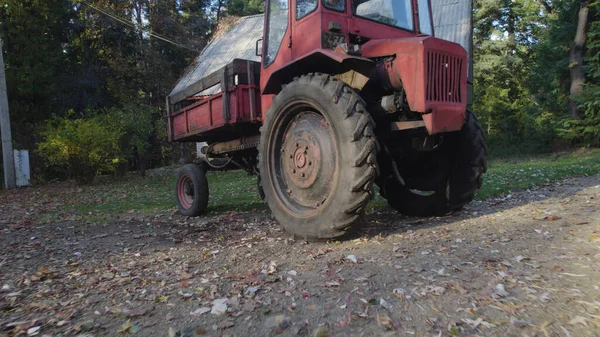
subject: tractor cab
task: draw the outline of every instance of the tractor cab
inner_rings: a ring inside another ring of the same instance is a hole
[[[461,45],[434,37],[430,0],[267,0],[265,15],[262,57],[262,66],[260,79],[263,108],[268,108],[274,95],[281,89],[281,84],[289,83],[293,78],[311,72],[335,74],[352,80],[343,80],[357,91],[385,92],[389,97],[384,99],[384,110],[391,112],[402,109],[423,113],[423,120],[430,134],[459,130],[463,123],[467,100],[467,53]]]
[[[266,9],[264,43],[264,68],[270,67],[275,61],[280,51],[284,60],[290,57],[298,57],[319,48],[333,49],[338,45],[343,43],[356,44],[360,45],[373,39],[399,38],[420,35],[433,35],[432,19],[429,0],[288,0],[273,0],[268,2]],[[280,50],[287,47],[291,50],[289,54],[284,50]]]

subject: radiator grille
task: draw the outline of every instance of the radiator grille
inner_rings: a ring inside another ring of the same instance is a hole
[[[463,64],[463,60],[459,57],[454,56],[435,51],[429,50],[427,53],[427,76],[426,99],[429,101],[446,102],[461,103],[461,77]]]

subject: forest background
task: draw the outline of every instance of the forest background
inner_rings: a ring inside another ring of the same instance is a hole
[[[0,30],[3,46],[14,148],[30,150],[34,181],[41,182],[56,179],[78,178],[82,182],[89,182],[98,173],[123,174],[129,170],[139,170],[142,174],[149,168],[172,164],[180,159],[180,147],[166,142],[165,99],[185,69],[214,35],[223,30],[240,16],[263,13],[265,0],[0,0]],[[499,158],[566,150],[576,147],[600,147],[600,6],[600,2],[585,0],[474,0],[474,99],[472,107],[486,131],[491,154]]]

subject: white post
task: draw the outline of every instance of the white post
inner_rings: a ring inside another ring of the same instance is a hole
[[[8,100],[7,96],[7,92],[2,42],[0,37],[0,133],[2,141],[3,164],[5,185],[6,189],[12,189],[16,188],[15,169],[13,152],[11,131]]]

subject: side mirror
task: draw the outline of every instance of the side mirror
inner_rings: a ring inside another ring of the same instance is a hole
[[[261,38],[257,40],[256,39],[255,54],[257,56],[262,56],[262,43],[261,43],[263,39]],[[260,48],[259,46],[260,44]]]

